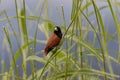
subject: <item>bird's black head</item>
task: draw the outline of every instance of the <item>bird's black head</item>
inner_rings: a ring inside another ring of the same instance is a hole
[[[62,33],[60,27],[56,26],[54,29],[54,33],[60,38],[62,38]]]

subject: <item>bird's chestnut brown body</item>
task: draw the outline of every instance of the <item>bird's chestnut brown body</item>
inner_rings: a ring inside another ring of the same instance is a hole
[[[59,27],[56,26],[54,29],[54,33],[52,34],[48,40],[48,41],[44,50],[44,57],[47,56],[48,53],[55,47],[60,43],[62,37],[62,33]]]

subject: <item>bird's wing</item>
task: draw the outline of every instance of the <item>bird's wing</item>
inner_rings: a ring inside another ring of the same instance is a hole
[[[48,40],[46,47],[49,48],[53,48],[59,44],[60,40],[60,39],[57,35],[53,34],[53,36],[52,34]]]

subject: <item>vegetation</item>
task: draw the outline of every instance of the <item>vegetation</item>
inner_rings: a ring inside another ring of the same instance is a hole
[[[102,80],[100,79],[109,80],[120,80],[120,74],[119,70],[120,64],[120,23],[120,17],[118,8],[120,7],[120,3],[116,0],[79,0],[72,0],[72,8],[70,18],[68,22],[65,14],[67,14],[64,5],[60,6],[56,6],[56,10],[58,15],[54,17],[58,17],[61,24],[54,22],[52,15],[54,11],[52,13],[52,7],[48,7],[51,5],[49,0],[42,0],[44,1],[38,0],[38,1],[33,11],[27,4],[27,0],[14,0],[15,4],[15,8],[16,14],[13,16],[9,16],[8,10],[4,9],[0,12],[0,17],[4,15],[4,17],[0,18],[0,23],[6,22],[6,25],[0,27],[0,31],[4,32],[2,40],[2,47],[7,51],[8,62],[5,61],[5,56],[1,54],[0,73],[0,79],[3,80],[59,80]],[[53,26],[58,25],[61,27],[63,34],[62,40],[59,46],[50,52],[46,59],[43,58],[43,50],[36,50],[39,48],[38,45],[42,46],[46,44],[47,39],[49,38],[49,34],[53,32]],[[112,33],[109,32],[111,23],[108,18],[108,23],[105,23],[106,17],[105,11],[102,13],[103,10],[107,10],[111,15],[113,24],[114,23],[115,31]],[[115,44],[117,49],[110,49],[111,43]],[[42,39],[38,39],[38,35],[40,35],[40,33],[45,35]],[[17,62],[21,61],[20,66]],[[38,66],[39,63],[41,66],[39,69]],[[17,46],[17,50],[13,49]],[[13,18],[16,23],[13,23]],[[1,4],[2,0],[0,0]],[[31,32],[31,28],[32,30],[33,32]],[[32,37],[30,34],[32,33]],[[52,0],[55,1],[57,0]]]

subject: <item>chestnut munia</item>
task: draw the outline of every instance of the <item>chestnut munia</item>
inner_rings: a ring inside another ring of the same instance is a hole
[[[55,47],[60,43],[62,37],[62,33],[60,27],[56,26],[54,29],[54,33],[52,34],[48,40],[48,41],[44,50],[44,57],[47,56],[48,53]]]

